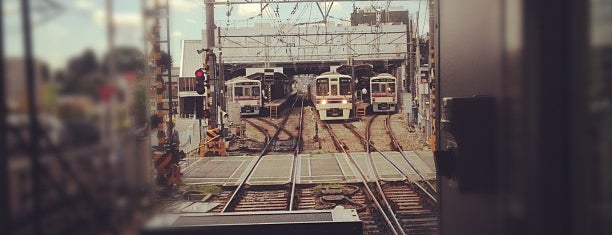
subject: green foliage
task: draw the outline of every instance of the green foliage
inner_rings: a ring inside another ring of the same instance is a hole
[[[129,72],[133,72],[139,77],[143,76],[142,72],[144,71],[145,62],[144,53],[137,48],[124,46],[115,48],[115,64],[116,72],[120,73]],[[103,68],[104,72],[108,72],[108,63],[109,57],[108,53],[104,56],[102,68]]]
[[[313,154],[323,154],[327,153],[327,152],[321,149],[317,150],[316,150],[311,153]]]
[[[69,60],[67,67],[64,71],[60,71],[55,74],[56,78],[62,85],[61,94],[81,94],[88,95],[95,99],[97,92],[97,88],[103,83],[102,75],[95,73],[98,71],[99,67],[95,54],[90,48],[78,56]]]
[[[204,194],[218,194],[222,192],[223,191],[221,187],[221,186],[216,185],[204,184],[198,184],[194,185],[189,185],[187,188],[188,191],[196,191],[201,192]]]
[[[173,58],[167,53],[162,51],[161,56],[162,71],[165,72],[169,69],[172,68],[173,62]]]

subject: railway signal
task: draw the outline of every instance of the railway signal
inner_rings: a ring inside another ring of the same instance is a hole
[[[208,85],[208,77],[203,69],[197,69],[195,72],[196,84],[195,89],[196,87],[196,91],[199,95],[203,95],[205,92],[206,88]]]

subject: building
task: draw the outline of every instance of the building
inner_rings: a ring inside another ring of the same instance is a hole
[[[389,11],[376,9],[372,8],[368,8],[364,9],[360,9],[352,13],[351,14],[351,26],[364,25],[373,25],[390,23],[393,24],[397,24],[410,25],[410,20],[409,15],[407,10],[402,10],[390,8]]]

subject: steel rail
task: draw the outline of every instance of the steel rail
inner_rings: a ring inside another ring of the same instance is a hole
[[[268,153],[268,149],[270,148],[272,142],[274,141],[281,131],[281,128],[278,128],[275,133],[266,143],[264,147],[260,153],[255,160],[255,163],[250,165],[252,166],[246,170],[246,176],[241,179],[239,184],[230,197],[225,205],[221,211],[222,213],[227,211],[228,208],[233,204],[236,197],[244,186],[247,181],[251,177],[254,170],[257,166],[265,154]],[[284,126],[288,119],[289,115],[285,115],[285,118],[281,122],[280,127]],[[291,107],[291,111],[294,107],[297,102],[297,99],[295,99]]]
[[[302,95],[301,100],[301,106],[299,124],[298,123],[299,128],[295,147],[295,151],[293,161],[293,169],[291,178],[292,178],[290,198],[289,199],[289,211],[293,211],[294,205],[295,191],[298,172],[298,164],[300,164],[298,161],[298,156],[300,152],[301,149],[302,133],[303,128],[302,127],[303,122],[304,104],[304,98]]]
[[[419,177],[426,182],[426,184],[430,186],[432,190],[436,191],[434,186],[428,181],[426,179],[420,171],[410,162],[408,158],[404,153],[397,139],[394,135],[391,127],[390,126],[390,120],[391,114],[388,114],[385,120],[385,128],[386,128],[393,143],[396,147],[398,151],[402,156],[406,162],[410,165],[411,168],[413,168]],[[431,198],[435,200],[436,202],[435,198]]]
[[[370,188],[366,179],[364,172],[346,150],[343,146],[342,151],[345,158],[347,158],[347,162],[350,162],[357,169],[359,173],[359,177],[366,191],[366,193],[370,198],[379,212],[381,216],[385,221],[389,229],[395,235],[399,235],[395,227],[393,222],[389,219],[389,215],[385,211],[380,204],[378,200]],[[342,146],[341,140],[337,137],[329,125],[328,123],[322,122],[328,131],[331,137],[334,142],[339,142],[339,145]]]
[[[281,128],[283,133],[284,132],[289,136],[289,140],[291,138],[294,138],[294,135],[288,130],[285,128],[286,127],[280,126],[271,121],[261,117],[257,117],[256,119],[273,127],[279,129],[277,128]]]
[[[370,147],[373,145],[367,144],[366,147],[367,158],[368,158],[374,174],[374,177],[376,177],[376,186],[383,201],[394,222],[397,227],[399,232],[402,234],[406,234],[406,233],[398,220],[396,215],[391,207],[383,190],[381,186],[379,180],[380,182],[379,174],[376,165],[375,165],[372,157],[371,154]],[[366,129],[366,143],[371,143],[370,138],[370,133],[372,120],[377,116],[374,116],[369,122]]]
[[[382,151],[378,150],[370,140],[365,138],[355,131],[351,130],[362,142],[367,144],[370,148],[371,147],[382,156],[388,162],[401,174],[407,179],[409,178],[407,174],[403,172],[399,166],[395,163],[385,154]],[[422,179],[428,183],[418,172],[416,169],[407,158],[401,151],[399,151],[403,158],[409,165]],[[418,184],[416,184],[429,198],[435,202],[437,202],[437,199],[427,191],[424,189]],[[369,133],[368,127],[369,129],[373,121],[378,115],[376,115],[368,121],[366,128],[367,133]],[[391,136],[391,134],[393,133],[389,132]]]
[[[270,140],[272,139],[267,130],[267,129],[264,128],[260,126],[255,124],[253,121],[246,119],[241,119],[245,122],[249,124],[254,127],[261,133],[263,134],[266,139],[265,141],[266,143]]]

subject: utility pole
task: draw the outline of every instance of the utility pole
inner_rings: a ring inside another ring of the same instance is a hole
[[[172,98],[173,93],[172,90],[172,63],[170,59],[171,57],[170,34],[170,14],[169,10],[170,6],[169,4],[169,0],[166,0],[165,6],[166,14],[166,50],[168,57],[168,63],[163,66],[167,66],[168,88],[168,116],[171,123],[173,122],[173,116],[174,112]],[[172,135],[173,131],[174,125],[168,125],[168,135]]]
[[[25,62],[24,66],[26,78],[26,89],[29,123],[29,132],[30,138],[29,155],[32,184],[32,192],[33,202],[32,206],[33,222],[34,226],[33,231],[34,234],[42,234],[43,230],[42,213],[42,182],[41,173],[43,169],[39,158],[40,154],[39,144],[40,140],[41,129],[39,125],[35,91],[36,86],[35,73],[35,68],[32,47],[32,34],[30,12],[30,0],[23,0],[21,5],[22,23],[24,46],[24,52]]]
[[[0,157],[0,210],[0,218],[7,218],[0,221],[0,231],[4,231],[8,234],[12,234],[10,223],[10,212],[9,189],[8,156]],[[0,101],[0,126],[0,130],[7,130],[7,125],[6,120],[9,114],[6,103],[7,94],[5,93],[5,89],[0,89],[0,97],[3,97]],[[4,14],[0,18],[0,71],[5,71],[4,68],[4,35],[3,22]],[[0,153],[7,153],[8,148],[7,143],[7,131],[2,131],[0,134]],[[4,88],[7,83],[5,81],[5,73],[3,72],[0,75],[0,87]],[[4,1],[0,1],[0,12],[4,12],[3,9]]]
[[[206,89],[206,98],[205,105],[209,115],[208,121],[208,125],[206,133],[206,138],[200,141],[200,156],[204,156],[209,152],[217,153],[221,156],[225,156],[225,144],[223,138],[223,124],[219,104],[221,104],[222,97],[223,79],[217,76],[217,58],[214,52],[215,40],[214,8],[215,0],[205,0],[205,7],[206,29],[206,50],[204,67],[207,74],[210,86],[210,89]]]
[[[216,57],[214,53],[215,41],[214,32],[215,34],[214,13],[214,0],[206,0],[205,12],[206,22],[206,49],[208,49],[205,56],[207,61],[209,61],[209,78],[211,85],[212,90],[208,91],[207,98],[212,98],[212,105],[210,105],[210,119],[208,123],[209,129],[216,128],[219,123],[218,120],[217,100],[218,88],[221,88],[218,84],[218,79],[216,75]],[[208,96],[212,93],[212,96]]]

